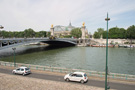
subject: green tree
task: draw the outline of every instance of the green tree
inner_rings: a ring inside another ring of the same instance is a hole
[[[109,36],[108,37],[113,39],[117,39],[118,38],[122,39],[126,38],[126,30],[124,28],[112,27],[114,28],[110,28],[109,31]]]
[[[100,38],[101,36],[102,34],[103,36],[104,29],[102,28],[98,28],[96,32],[95,30],[93,37],[94,35],[94,38]]]
[[[9,38],[13,38],[14,37],[13,32],[9,31],[8,34],[9,32]]]
[[[93,38],[100,38],[100,34],[96,31],[95,31],[93,36],[95,37]]]
[[[32,35],[36,32],[32,29],[30,27],[29,29],[25,29],[24,32],[24,36],[27,37],[35,37]]]
[[[79,28],[76,28],[72,29],[70,33],[71,33],[71,36],[78,38],[80,38],[82,34],[81,29]]]
[[[107,33],[107,31],[104,31],[103,34],[103,38],[106,39]]]
[[[40,31],[39,34],[40,32],[40,37],[46,37],[46,31]]]
[[[51,36],[51,32],[47,32],[47,37],[50,37]]]
[[[133,26],[128,27],[127,32],[127,38],[130,38],[131,40],[131,38],[134,39],[135,39],[135,25],[131,25]]]
[[[119,31],[120,31],[119,36],[119,38],[124,39],[126,39],[127,38],[126,33],[127,35],[127,31],[123,28],[120,28]]]
[[[130,45],[131,43],[132,45],[132,39],[135,39],[135,26],[133,25],[129,27],[128,26],[127,33],[127,38],[131,39]]]
[[[118,32],[119,28],[115,27],[109,29],[109,33],[108,37],[114,39],[118,38]]]
[[[104,29],[102,28],[98,28],[97,30],[101,38],[101,35],[103,35]]]
[[[1,32],[1,37],[6,38],[10,37],[9,36],[9,33],[7,31],[3,30]]]

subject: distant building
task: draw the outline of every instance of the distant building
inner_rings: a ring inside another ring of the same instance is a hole
[[[75,28],[80,28],[78,27],[72,26],[71,21],[68,26],[62,26],[60,25],[54,26],[54,36],[61,37],[59,36],[63,36],[70,35],[71,30]],[[88,36],[88,30],[86,28],[86,36]]]
[[[77,27],[72,26],[71,23],[71,21],[68,26],[64,26],[58,25],[54,27],[54,35],[58,37],[61,36],[70,35],[71,30]]]

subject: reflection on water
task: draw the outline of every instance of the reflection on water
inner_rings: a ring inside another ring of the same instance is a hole
[[[106,49],[107,48],[103,48],[85,47],[71,47],[61,48],[42,46],[22,46],[20,47],[15,47],[17,48],[16,53],[16,61],[19,63],[24,63],[40,65],[54,66],[57,67],[74,68],[81,69],[99,71],[105,71]],[[115,73],[131,74],[135,74],[134,65],[135,67],[135,49],[119,48],[109,48],[108,53],[108,61],[109,71]],[[2,61],[6,61],[13,62],[13,52],[12,48],[8,48],[10,49],[7,49],[0,51],[0,58]]]

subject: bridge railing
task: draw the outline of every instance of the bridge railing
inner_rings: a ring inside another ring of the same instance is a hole
[[[30,68],[34,70],[34,69],[37,70],[48,71],[55,72],[66,73],[64,74],[78,71],[83,72],[84,72],[89,76],[100,77],[102,77],[100,78],[105,77],[105,72],[92,71],[88,70],[77,69],[73,69],[58,67],[44,66],[38,65],[26,64],[20,63],[16,63],[16,68],[21,66],[25,66]],[[108,77],[114,79],[130,80],[135,80],[135,75],[122,74],[114,73],[109,73]],[[14,67],[14,63],[10,62],[8,62],[0,61],[0,65],[3,66],[7,66]]]

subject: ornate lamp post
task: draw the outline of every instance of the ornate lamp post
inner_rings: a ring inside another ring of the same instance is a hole
[[[107,80],[108,68],[108,20],[109,22],[110,18],[108,18],[108,12],[107,14],[107,18],[104,19],[107,21],[107,31],[106,44],[106,68],[105,81],[105,90],[109,89],[111,87],[107,86]]]
[[[4,28],[1,24],[0,27],[0,29],[3,29]]]
[[[4,28],[1,24],[0,27],[0,29],[3,29]],[[2,37],[2,32],[1,35]]]
[[[14,67],[16,67],[16,63],[15,56],[15,52],[16,48],[12,48],[14,52]]]

